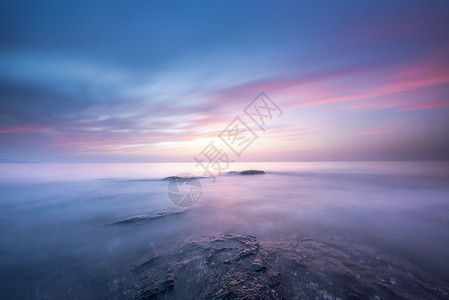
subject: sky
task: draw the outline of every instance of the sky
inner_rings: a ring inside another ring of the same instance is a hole
[[[234,161],[346,161],[369,160],[449,160],[449,0],[416,1],[151,1],[8,1],[0,0],[0,159],[49,163],[70,162],[192,162],[211,145]],[[237,156],[219,136],[238,116],[257,137]],[[261,130],[243,111],[263,91],[282,113],[273,115]]]

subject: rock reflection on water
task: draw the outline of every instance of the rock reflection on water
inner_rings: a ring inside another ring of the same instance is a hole
[[[364,298],[373,299],[404,298],[448,299],[449,263],[449,176],[447,163],[414,163],[262,164],[235,165],[236,170],[251,169],[264,169],[267,174],[246,176],[232,175],[222,176],[214,183],[207,179],[201,179],[202,197],[193,207],[178,208],[166,197],[167,182],[160,179],[177,173],[150,172],[147,177],[131,175],[115,176],[110,167],[96,178],[80,179],[82,172],[78,169],[76,181],[47,182],[5,182],[1,184],[2,195],[1,234],[1,293],[7,298],[140,298],[195,299],[202,298],[231,299],[244,297],[266,299],[305,299]]]

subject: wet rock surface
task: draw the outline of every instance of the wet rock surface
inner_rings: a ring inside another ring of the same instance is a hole
[[[372,248],[345,246],[339,241],[331,241],[321,242],[310,239],[293,238],[285,241],[259,241],[254,236],[239,234],[225,234],[215,237],[194,237],[170,244],[168,248],[150,253],[148,258],[143,260],[128,271],[114,290],[110,298],[143,299],[418,299],[448,299],[448,286],[426,274],[406,261],[388,256]]]
[[[116,225],[137,224],[141,224],[167,217],[179,215],[185,213],[185,211],[163,211],[161,212],[151,213],[140,215],[138,215],[119,220],[111,223],[108,225]]]
[[[259,170],[245,170],[241,171],[229,171],[228,174],[231,175],[252,175],[265,174],[265,171]]]
[[[240,175],[252,175],[265,174],[265,172],[261,170],[245,170],[238,173]]]
[[[162,181],[175,181],[175,180],[183,182],[184,181],[186,181],[198,179],[203,179],[206,177],[196,176],[192,176],[188,174],[185,174],[189,176],[169,176],[162,179]]]

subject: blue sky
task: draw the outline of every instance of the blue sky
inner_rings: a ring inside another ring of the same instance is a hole
[[[110,162],[189,161],[225,128],[263,90],[285,111],[281,119],[274,120],[241,160],[265,161],[290,160],[413,160],[448,159],[449,96],[449,19],[449,1],[338,1],[193,1],[0,1],[0,158],[49,162]]]

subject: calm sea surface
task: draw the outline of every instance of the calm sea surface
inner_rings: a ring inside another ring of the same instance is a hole
[[[201,169],[189,163],[156,164],[0,164],[0,295],[7,298],[63,298],[77,292],[81,294],[91,281],[125,269],[147,251],[193,235],[216,235],[222,233],[241,233],[254,235],[261,240],[282,240],[294,235],[320,239],[330,237],[378,248],[402,257],[445,281],[449,281],[449,162],[402,162],[268,163],[231,163],[231,170],[259,169],[267,172],[263,175],[244,176],[227,174],[217,177],[215,183],[209,178],[201,178],[202,193],[197,203],[190,207],[182,208],[173,204],[167,194],[168,183],[161,178],[188,171],[201,177]],[[133,221],[132,217],[155,216],[159,214],[166,215],[155,222],[143,222],[129,226],[110,225],[124,220]]]

